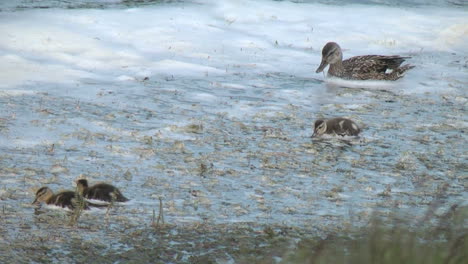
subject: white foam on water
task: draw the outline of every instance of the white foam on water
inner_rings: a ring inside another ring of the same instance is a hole
[[[400,83],[399,82],[389,81],[365,80],[367,81],[353,80],[347,80],[336,78],[327,78],[325,82],[327,86],[334,87],[339,87],[358,88],[371,89],[375,89],[382,90],[380,89],[390,90],[396,88],[398,88]]]
[[[173,6],[168,5],[156,7],[109,10],[36,10],[3,14],[1,20],[0,59],[0,70],[1,86],[10,88],[33,82],[60,83],[78,82],[83,78],[95,78],[129,80],[134,76],[165,74],[169,75],[205,77],[212,74],[219,75],[234,65],[241,65],[245,71],[260,72],[280,71],[301,76],[319,76],[312,72],[319,65],[321,48],[327,41],[336,41],[342,46],[345,58],[357,55],[374,54],[396,54],[417,56],[426,52],[467,52],[468,32],[466,13],[462,10],[426,7],[422,8],[403,8],[356,5],[337,6],[316,4],[298,4],[289,2],[253,1],[204,1],[201,5]],[[449,68],[440,67],[441,71],[451,72]],[[332,19],[338,13],[341,19]],[[406,78],[412,80],[411,71]]]
[[[22,90],[16,89],[14,90],[0,90],[0,97],[21,96],[24,95],[32,95],[36,94],[36,92],[31,90]]]
[[[216,100],[218,98],[215,95],[207,93],[195,93],[192,98],[198,100],[198,101],[202,101],[211,102]]]

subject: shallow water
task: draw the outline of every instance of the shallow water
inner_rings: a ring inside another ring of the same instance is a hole
[[[177,225],[203,223],[227,224],[240,222],[291,226],[311,230],[317,227],[366,224],[372,212],[404,211],[418,219],[434,200],[446,206],[467,201],[467,94],[468,28],[466,7],[456,8],[449,2],[437,2],[438,7],[417,2],[398,1],[398,7],[367,3],[342,6],[331,1],[326,4],[266,1],[168,2],[143,1],[137,5],[115,1],[79,1],[79,9],[61,9],[60,1],[50,1],[50,9],[36,9],[34,3],[18,1],[0,11],[0,77],[0,168],[4,242],[15,237],[18,230],[47,228],[43,218],[35,216],[32,203],[36,189],[45,184],[55,190],[74,188],[74,180],[83,174],[92,182],[113,182],[131,200],[127,205],[117,207],[109,220],[117,231],[130,224],[133,228],[148,226],[162,196],[166,222]],[[344,50],[344,57],[373,53],[412,56],[408,63],[417,66],[398,82],[346,82],[326,79],[315,71],[319,64],[322,45],[331,40],[338,41]],[[364,130],[360,138],[350,140],[310,139],[314,119],[335,116],[352,117]],[[83,225],[103,225],[102,212],[92,212],[81,217]],[[88,237],[98,237],[105,233],[95,229]]]

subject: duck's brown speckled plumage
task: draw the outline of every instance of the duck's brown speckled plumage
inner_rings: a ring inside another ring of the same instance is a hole
[[[404,57],[397,55],[392,56],[374,55],[356,56],[342,61],[342,52],[340,46],[334,42],[328,42],[322,50],[322,60],[320,65],[316,71],[318,73],[324,70],[327,65],[330,65],[328,72],[328,76],[336,77],[344,79],[357,80],[389,80],[393,81],[401,78],[407,70],[415,67],[408,64],[401,66],[404,61],[411,57]]]
[[[46,187],[41,187],[36,193],[36,197],[32,204],[38,204],[43,202],[49,205],[53,205],[73,210],[78,204],[78,200],[75,192],[71,191],[64,191],[54,194],[50,188]],[[83,209],[89,209],[89,204],[83,201]]]
[[[326,134],[330,135],[345,136],[357,136],[361,131],[358,125],[353,121],[349,119],[338,117],[339,118],[334,118],[326,120],[322,119],[316,120],[314,124],[314,132],[312,137],[318,137]]]

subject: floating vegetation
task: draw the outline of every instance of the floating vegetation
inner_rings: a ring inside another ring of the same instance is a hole
[[[155,229],[159,229],[162,225],[163,227],[165,224],[163,206],[162,199],[163,198],[159,197],[159,211],[158,216],[156,222],[155,219],[155,211],[153,207],[153,211],[152,220],[151,226],[155,228]],[[161,222],[161,226],[160,225]]]

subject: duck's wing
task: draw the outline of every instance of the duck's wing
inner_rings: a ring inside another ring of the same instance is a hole
[[[104,183],[100,183],[93,186],[87,189],[86,197],[90,199],[100,200],[103,201],[110,202],[114,201],[119,202],[125,202],[129,200],[129,199],[124,196],[123,195],[118,188],[112,185]]]
[[[75,192],[71,191],[64,191],[54,195],[49,204],[53,204],[60,207],[72,209],[74,208]]]
[[[350,120],[342,118],[336,118],[332,120],[335,122],[331,122],[331,128],[335,133],[336,134],[340,136],[355,136],[359,134],[360,130],[358,126],[353,122]]]
[[[111,198],[110,193],[114,190],[113,186],[106,184],[97,184],[93,186],[88,188],[87,188],[85,197],[89,199],[99,200],[109,202],[111,201]]]
[[[404,57],[396,55],[394,56],[370,55],[364,56],[356,56],[343,61],[343,66],[348,75],[355,79],[387,79],[386,75],[389,73],[388,70],[392,71],[398,68],[406,59],[411,57]]]

